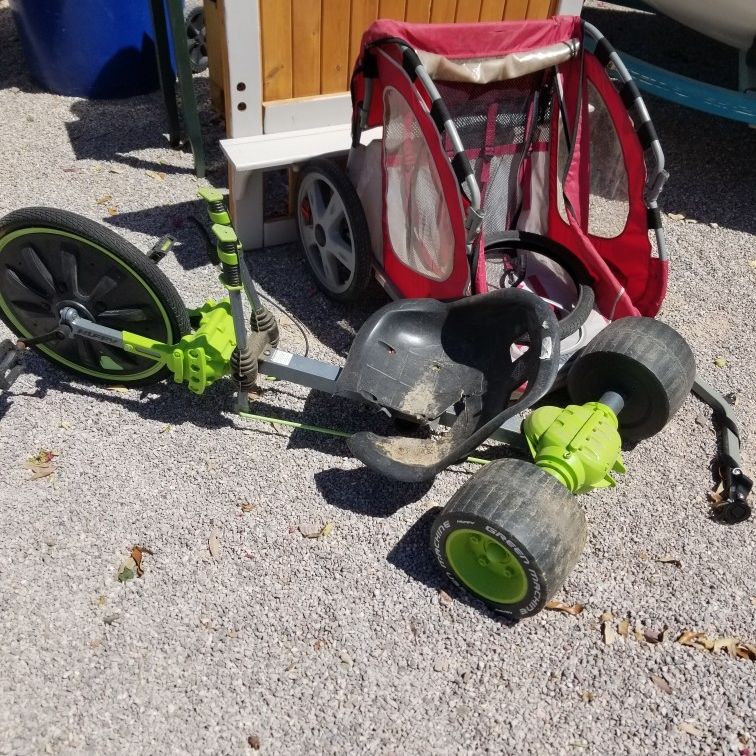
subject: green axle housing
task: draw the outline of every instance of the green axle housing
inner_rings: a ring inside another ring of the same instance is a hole
[[[523,422],[523,431],[535,464],[555,477],[574,494],[586,492],[592,489],[616,485],[610,472],[625,473],[625,468],[621,458],[621,440],[618,430],[617,416],[609,407],[599,402],[589,402],[581,406],[572,404],[564,408],[547,406],[536,409]]]

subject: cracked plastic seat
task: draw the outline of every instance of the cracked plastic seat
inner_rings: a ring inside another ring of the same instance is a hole
[[[440,471],[468,455],[509,418],[536,402],[550,389],[557,375],[559,360],[558,322],[550,308],[536,295],[517,289],[505,289],[446,303],[428,299],[407,300],[390,303],[368,319],[358,333],[338,380],[338,392],[356,393],[402,417],[431,422],[453,407],[458,416],[447,432],[427,439],[401,436],[382,437],[370,432],[358,432],[347,441],[351,452],[370,468],[399,481],[416,482],[431,479]],[[528,351],[513,360],[511,346],[528,337]],[[515,403],[509,402],[513,391],[527,382],[526,390]]]

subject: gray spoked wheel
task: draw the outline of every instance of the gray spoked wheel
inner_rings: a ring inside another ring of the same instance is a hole
[[[301,241],[307,263],[319,287],[332,299],[344,302],[357,300],[364,292],[370,282],[371,272],[371,250],[368,226],[358,195],[348,178],[334,162],[324,159],[316,159],[307,164],[301,172],[297,204],[297,216]]]
[[[204,15],[204,11],[202,7],[195,7],[186,14],[185,20],[185,24],[191,68],[193,73],[199,73],[207,69],[208,65],[208,57],[206,41],[206,29]]]

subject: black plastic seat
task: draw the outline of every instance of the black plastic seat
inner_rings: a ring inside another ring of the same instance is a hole
[[[534,294],[517,289],[505,289],[446,303],[428,299],[407,300],[390,303],[370,317],[358,332],[338,381],[338,392],[357,393],[372,403],[388,408],[394,415],[432,422],[453,406],[458,416],[447,432],[428,439],[399,436],[382,437],[368,431],[355,434],[347,442],[352,453],[372,469],[399,481],[414,482],[430,479],[446,467],[463,459],[509,418],[536,402],[551,388],[559,367],[559,338],[557,321],[549,306]],[[513,362],[510,347],[525,337],[530,347]],[[509,403],[513,391],[527,382],[527,388],[517,402]]]

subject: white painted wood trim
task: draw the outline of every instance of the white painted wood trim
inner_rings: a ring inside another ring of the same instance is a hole
[[[581,13],[583,5],[583,0],[559,0],[555,11],[555,15],[579,16]]]
[[[228,80],[225,95],[228,105],[229,121],[226,125],[228,137],[244,137],[263,133],[262,106],[262,69],[259,6],[258,0],[224,0],[226,41],[228,64]],[[244,87],[242,91],[238,90],[240,85]]]
[[[334,94],[267,102],[263,103],[263,132],[267,134],[331,126],[335,124],[349,124],[351,120],[352,110],[350,93],[346,92]]]

